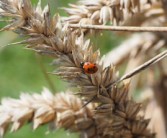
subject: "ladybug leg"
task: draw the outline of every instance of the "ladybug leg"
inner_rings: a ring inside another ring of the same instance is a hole
[[[86,74],[83,68],[82,67],[81,72],[84,74]]]

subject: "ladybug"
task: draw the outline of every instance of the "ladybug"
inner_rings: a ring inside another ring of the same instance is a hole
[[[96,63],[86,62],[81,62],[81,66],[83,69],[84,73],[91,74],[93,74],[97,72],[98,71],[98,67],[97,67]]]

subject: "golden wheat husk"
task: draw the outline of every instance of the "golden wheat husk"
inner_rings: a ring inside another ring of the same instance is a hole
[[[69,4],[70,7],[68,8],[63,8],[69,15],[68,17],[64,17],[64,21],[73,24],[81,23],[82,24],[105,24],[108,22],[111,22],[112,24],[116,24],[124,20],[125,17],[126,19],[127,14],[132,14],[136,12],[139,12],[141,4],[139,0],[111,0],[91,0],[93,1],[85,0],[81,0],[76,4]]]
[[[33,124],[33,129],[35,129],[44,124],[51,123],[58,128],[64,128],[74,132],[78,132],[85,133],[88,137],[91,135],[96,136],[96,131],[97,133],[93,110],[96,106],[94,104],[90,104],[90,105],[82,109],[83,103],[80,98],[79,98],[75,96],[70,92],[55,94],[55,95],[51,93],[48,89],[44,88],[41,94],[35,94],[35,93],[31,95],[27,93],[23,93],[20,95],[20,99],[4,98],[1,103],[0,108],[0,134],[2,137],[9,127],[10,128],[12,132],[16,131],[22,127],[25,123],[32,122]],[[87,128],[92,129],[96,130],[95,131],[90,133]]]

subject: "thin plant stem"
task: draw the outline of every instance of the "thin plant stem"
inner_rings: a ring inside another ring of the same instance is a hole
[[[116,26],[100,25],[89,25],[73,24],[68,24],[68,27],[71,28],[79,28],[88,29],[101,30],[116,31],[121,31],[136,32],[167,32],[167,27],[139,27],[123,26]]]
[[[158,62],[167,56],[167,50],[166,50],[162,52],[148,61],[139,66],[128,73],[122,76],[122,77],[108,85],[108,88],[111,88],[112,85],[120,82],[133,76],[144,70],[150,66]]]
[[[41,67],[42,73],[43,73],[45,78],[47,81],[50,88],[53,93],[57,92],[56,91],[56,89],[48,74],[44,65],[43,64],[41,57],[41,55],[37,54],[36,53],[36,58],[38,62],[40,67]]]

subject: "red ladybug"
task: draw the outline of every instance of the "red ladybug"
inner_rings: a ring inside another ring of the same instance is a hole
[[[85,73],[89,74],[93,74],[97,72],[98,70],[96,63],[86,62],[81,62],[81,65]]]

